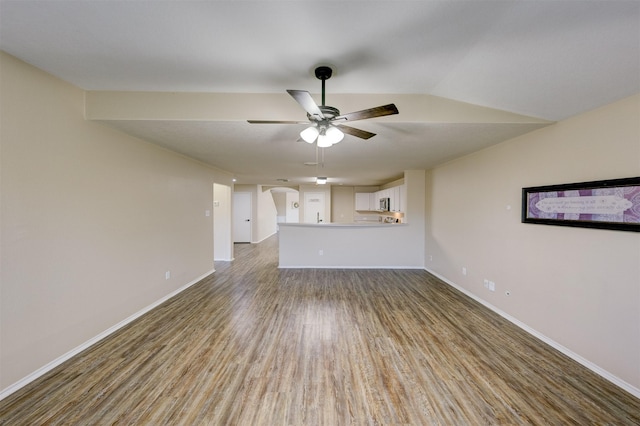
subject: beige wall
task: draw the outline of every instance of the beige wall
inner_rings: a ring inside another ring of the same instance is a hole
[[[286,217],[286,192],[280,192],[270,191],[273,198],[273,201],[276,209],[276,213],[278,217]]]
[[[640,176],[640,96],[635,96],[578,116],[460,159],[433,170],[427,177],[427,231],[425,261],[427,268],[438,274],[637,389],[640,385],[640,233],[526,224],[520,223],[521,187]],[[496,292],[490,292],[482,286],[485,278],[496,282]],[[462,273],[462,267],[467,267],[467,276]]]
[[[83,119],[85,92],[0,52],[1,165],[0,389],[4,389],[132,315],[213,270],[213,217],[204,215],[206,210],[212,210],[214,181],[231,186],[231,176],[98,124]],[[165,271],[171,271],[171,279],[165,280]]]
[[[265,190],[262,185],[258,185],[257,200],[258,198],[258,214],[257,218],[258,226],[258,233],[254,240],[256,242],[260,242],[273,235],[277,232],[277,210],[275,204],[274,199],[270,190]]]
[[[354,187],[350,186],[331,186],[331,222],[342,223],[350,223],[354,221],[355,205],[355,196]]]

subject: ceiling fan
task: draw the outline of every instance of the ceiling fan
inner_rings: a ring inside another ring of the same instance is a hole
[[[366,140],[376,135],[373,133],[345,125],[342,123],[390,115],[398,114],[398,109],[393,103],[368,109],[349,113],[341,115],[337,108],[325,105],[325,81],[332,76],[332,68],[325,66],[320,66],[315,69],[315,76],[322,81],[322,105],[318,106],[308,91],[296,90],[286,90],[306,112],[310,125],[299,134],[303,140],[309,143],[317,142],[317,146],[321,148],[329,147],[343,139],[345,133]],[[303,121],[282,121],[248,120],[251,124],[307,124]]]

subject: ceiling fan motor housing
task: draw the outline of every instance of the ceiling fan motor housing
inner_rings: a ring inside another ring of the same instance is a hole
[[[324,119],[318,119],[318,117],[307,113],[308,119],[313,122],[321,123],[326,121],[327,122],[340,115],[340,111],[334,107],[322,105],[323,106],[318,106],[324,117]]]

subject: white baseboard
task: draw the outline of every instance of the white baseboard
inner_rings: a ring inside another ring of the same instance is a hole
[[[370,269],[368,270],[377,269],[393,269],[397,270],[399,269],[424,270],[424,266],[373,266],[369,265],[365,266],[355,266],[333,265],[312,265],[308,266],[302,265],[296,265],[292,266],[288,265],[279,265],[278,268],[281,269]]]
[[[273,236],[277,234],[277,231],[276,231],[258,241],[253,242],[250,244],[258,244]]]
[[[451,281],[435,272],[425,268],[424,269],[428,272],[488,308],[501,316],[520,328],[574,360],[597,374],[621,388],[640,399],[640,389],[637,388],[586,359],[555,341],[501,310]]]
[[[197,278],[132,315],[106,330],[52,361],[13,384],[6,388],[0,391],[0,401],[43,375],[64,362],[105,338],[111,334],[135,320],[181,292],[215,272],[215,268]]]

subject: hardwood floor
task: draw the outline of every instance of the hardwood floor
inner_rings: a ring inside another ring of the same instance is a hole
[[[0,402],[0,425],[118,424],[251,425],[331,425],[358,424],[456,425],[587,424],[640,425],[640,401],[422,270],[278,270],[277,265],[277,236],[257,245],[236,245],[236,262],[216,264],[217,272]]]

